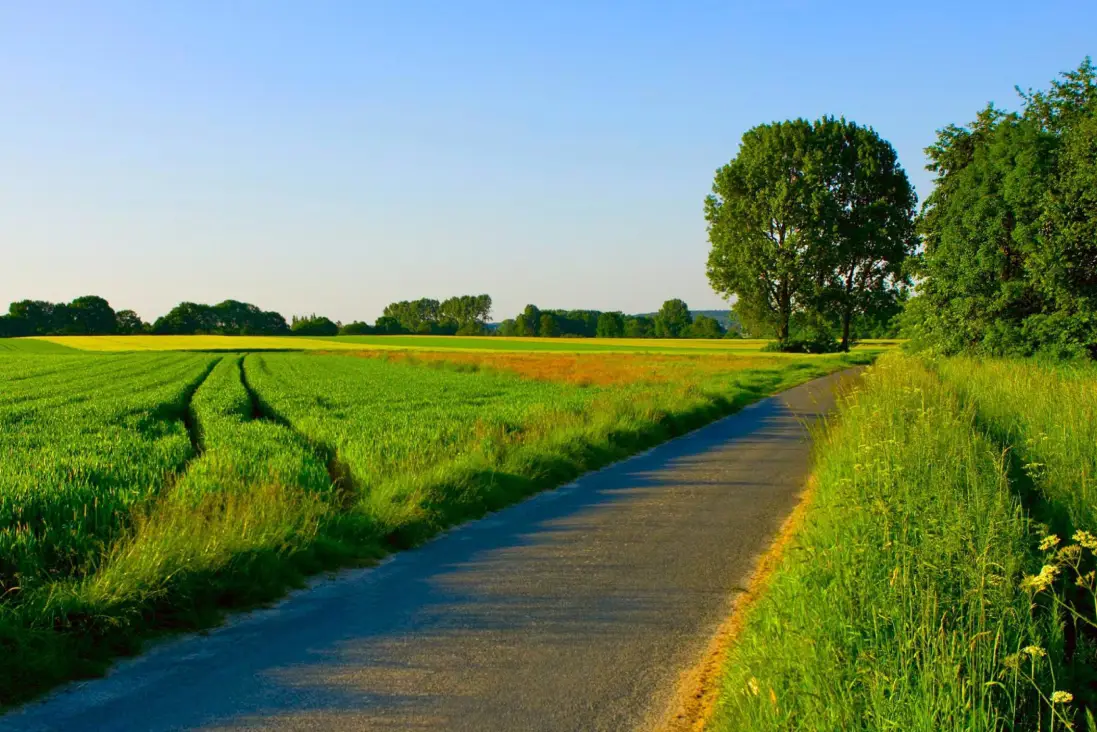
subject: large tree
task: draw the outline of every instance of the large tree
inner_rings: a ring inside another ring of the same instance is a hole
[[[841,326],[844,347],[849,347],[853,320],[894,302],[904,284],[903,263],[915,246],[913,223],[915,200],[913,191],[892,147],[874,131],[843,119],[823,118],[813,123],[802,119],[757,126],[744,135],[737,156],[716,173],[711,195],[706,199],[705,212],[711,245],[707,273],[714,289],[729,298],[736,297],[735,310],[754,331],[771,331],[781,342],[789,340],[794,319],[818,331],[835,319]]]
[[[439,308],[439,314],[440,322],[446,332],[451,332],[462,335],[473,335],[483,333],[487,321],[490,316],[492,301],[491,297],[486,294],[474,296],[468,295],[452,297],[442,302]]]
[[[654,335],[659,338],[675,338],[686,337],[693,321],[687,304],[680,299],[675,298],[664,302],[661,308],[654,318]]]
[[[134,310],[123,310],[116,313],[116,332],[121,335],[135,335],[147,332],[149,327]]]
[[[818,149],[819,170],[822,175],[816,195],[815,215],[823,286],[819,294],[821,311],[837,318],[841,328],[843,350],[848,350],[851,343],[851,325],[855,319],[891,310],[909,282],[903,266],[907,258],[914,253],[917,241],[914,224],[916,195],[893,147],[873,130],[843,119],[823,118],[813,125],[813,143]]]
[[[539,308],[532,304],[528,304],[522,313],[517,316],[515,320],[515,335],[522,337],[534,337],[538,335],[541,321],[541,312]]]
[[[104,298],[96,296],[85,296],[74,299],[68,306],[68,316],[69,322],[65,329],[67,333],[87,335],[106,335],[115,333],[117,326],[117,320],[115,311]]]
[[[205,334],[212,334],[217,332],[219,328],[218,316],[214,308],[208,305],[189,302],[182,302],[166,314],[157,319],[153,325],[152,330],[156,334],[184,335]]]
[[[789,324],[794,310],[810,302],[820,278],[813,268],[818,258],[813,247],[813,197],[818,173],[812,166],[812,125],[803,119],[757,126],[744,134],[737,156],[717,171],[712,189],[704,204],[711,248],[708,260],[708,276],[713,289],[728,298],[735,297],[737,310],[751,319],[772,323],[779,341],[789,338]]]

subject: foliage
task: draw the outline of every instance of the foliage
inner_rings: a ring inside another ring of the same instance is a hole
[[[737,156],[716,173],[712,191],[704,203],[711,247],[707,274],[715,291],[736,299],[734,310],[750,334],[771,331],[781,342],[792,338],[792,320],[799,314],[825,332],[830,317],[840,321],[844,348],[851,347],[851,324],[856,316],[870,314],[895,302],[906,279],[901,266],[915,244],[913,232],[914,193],[892,147],[873,130],[842,119],[824,118],[812,123],[801,119],[757,126],[744,134]]]
[[[541,316],[540,324],[538,328],[538,335],[541,337],[555,337],[560,335],[556,319],[552,313],[544,312]]]
[[[392,316],[381,316],[376,321],[374,327],[375,334],[383,335],[398,335],[408,333],[397,318]]]
[[[613,338],[624,337],[625,333],[625,318],[623,314],[619,312],[604,312],[599,314],[596,327],[596,337],[603,338]]]
[[[831,353],[842,350],[839,343],[829,333],[815,331],[802,338],[794,337],[784,341],[778,340],[771,341],[762,348],[762,352],[775,352],[809,354],[816,354]]]
[[[840,322],[842,348],[848,350],[853,337],[852,326],[856,318],[878,319],[893,314],[910,281],[902,266],[915,249],[916,239],[914,223],[916,196],[892,146],[872,130],[841,119],[822,118],[814,127],[825,171],[821,182],[825,190],[817,222],[825,227],[821,233],[824,279],[820,295],[822,314],[832,316]]]
[[[534,305],[530,304],[525,307],[524,311],[515,318],[515,335],[521,337],[534,337],[538,335],[541,322],[541,313],[539,308]]]
[[[152,327],[153,333],[160,335],[198,335],[215,334],[218,330],[218,322],[216,314],[211,306],[189,302],[182,302],[166,314],[155,321]]]
[[[150,329],[155,335],[284,335],[290,332],[289,327],[281,314],[271,311],[264,311],[254,305],[233,300],[227,300],[213,306],[188,302],[183,302],[155,321]]]
[[[135,311],[131,310],[123,310],[116,313],[116,327],[115,332],[119,335],[137,335],[146,333],[151,330],[151,326],[143,321]]]
[[[293,316],[290,330],[292,334],[302,336],[336,336],[339,332],[340,326],[329,319],[315,314],[307,316]]]
[[[643,316],[628,317],[625,322],[624,335],[625,338],[650,338],[655,336],[655,323],[654,318]]]
[[[375,328],[367,323],[359,321],[355,321],[344,325],[339,328],[339,335],[370,335],[376,332]]]
[[[82,296],[67,304],[27,300],[11,303],[8,314],[0,317],[0,337],[15,337],[53,335],[107,335],[116,333],[118,326],[116,313],[105,299],[97,296]]]
[[[693,338],[721,338],[725,336],[725,330],[716,319],[703,315],[699,315],[694,318],[692,323],[686,331],[687,336]]]
[[[654,318],[654,335],[659,338],[677,338],[686,336],[692,323],[692,318],[687,304],[680,299],[672,299],[664,302],[661,308]]]
[[[941,353],[1031,354],[1042,350],[1057,355],[1097,354],[1097,150],[1097,76],[1088,58],[1077,70],[1065,74],[1046,91],[1024,94],[1021,112],[1005,112],[989,105],[966,127],[950,125],[939,132],[936,143],[927,149],[930,170],[936,174],[935,190],[926,201],[919,221],[926,248],[918,263],[919,287],[906,322],[908,332],[920,344]]]
[[[430,298],[392,303],[385,308],[384,317],[395,319],[404,333],[430,335],[435,334],[456,334],[469,335],[482,333],[490,313],[492,304],[490,296],[486,295],[453,297],[441,302]]]

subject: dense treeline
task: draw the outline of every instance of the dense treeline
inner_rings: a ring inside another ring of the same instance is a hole
[[[491,333],[502,336],[633,338],[704,338],[739,337],[738,328],[727,329],[716,319],[703,314],[693,315],[683,300],[668,300],[655,315],[631,315],[593,310],[542,310],[531,304],[516,318],[506,320],[492,331],[487,327],[493,301],[488,294],[458,296],[441,301],[429,298],[391,303],[373,325],[360,321],[344,324],[319,315],[293,316],[289,323],[277,312],[265,311],[251,304],[229,299],[213,306],[184,301],[150,324],[142,321],[133,310],[114,311],[105,299],[94,296],[80,297],[68,304],[29,300],[12,303],[9,315],[0,316],[0,337],[59,335],[291,335],[314,336],[355,335],[475,335]]]
[[[216,305],[206,305],[187,302],[181,303],[152,324],[148,331],[154,334],[189,335],[199,334],[236,335],[288,335],[291,331],[284,317],[276,312],[262,310],[254,305],[233,300],[227,300]]]
[[[496,331],[499,336],[524,337],[588,337],[611,338],[721,338],[727,335],[738,336],[737,330],[729,332],[714,318],[701,314],[694,317],[685,302],[679,299],[665,301],[660,311],[653,316],[637,315],[626,315],[620,312],[605,312],[594,310],[541,310],[535,305],[528,305],[516,318],[503,320]]]
[[[942,353],[1030,354],[1042,352],[1065,356],[1086,354],[1097,359],[1097,82],[1093,65],[1088,57],[1076,70],[1064,74],[1048,91],[1021,92],[1021,111],[1007,112],[990,105],[966,126],[950,125],[939,131],[936,143],[927,149],[930,170],[936,174],[935,189],[925,202],[918,224],[926,246],[917,261],[918,292],[904,317],[910,335],[919,343]]]
[[[0,337],[11,337],[53,335],[95,335],[145,333],[146,326],[133,310],[115,311],[105,299],[97,296],[84,296],[67,303],[53,303],[46,301],[24,300],[11,303],[8,314],[0,316]]]

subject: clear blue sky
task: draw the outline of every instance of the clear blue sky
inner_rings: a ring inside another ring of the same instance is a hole
[[[703,274],[708,245],[701,208],[715,169],[734,155],[742,132],[758,123],[799,116],[843,115],[874,127],[893,143],[923,198],[931,187],[921,151],[946,123],[968,121],[988,100],[1015,107],[1014,85],[1041,86],[1097,49],[1097,2],[637,2],[197,1],[71,2],[0,0],[0,307],[22,298],[61,300],[96,293],[151,320],[183,299],[211,303],[233,296],[288,315],[315,311],[341,320],[374,319],[390,300],[489,292],[500,320],[532,301],[543,307],[653,310],[666,298],[682,297],[695,309],[723,307]]]

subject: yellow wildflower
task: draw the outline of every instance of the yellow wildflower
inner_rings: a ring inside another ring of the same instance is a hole
[[[1087,531],[1078,530],[1074,533],[1073,540],[1085,548],[1093,551],[1097,551],[1097,537]]]
[[[1047,551],[1052,549],[1059,544],[1060,540],[1058,536],[1054,534],[1049,534],[1043,538],[1039,546],[1041,551]]]
[[[1082,548],[1079,544],[1072,544],[1061,548],[1058,552],[1058,558],[1072,564],[1081,556]]]
[[[1025,577],[1021,585],[1023,589],[1028,589],[1038,593],[1050,587],[1059,573],[1059,568],[1055,565],[1044,565],[1038,575],[1030,575]]]
[[[1034,645],[1029,645],[1022,650],[1023,653],[1025,653],[1034,658],[1039,657],[1046,657],[1046,651],[1042,648],[1038,646]]]
[[[1073,696],[1070,692],[1058,690],[1052,693],[1050,698],[1051,698],[1052,703],[1068,703],[1073,700]]]

